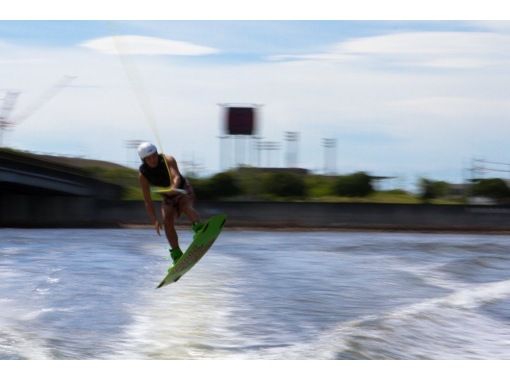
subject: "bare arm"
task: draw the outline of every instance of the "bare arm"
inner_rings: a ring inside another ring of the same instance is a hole
[[[170,172],[171,182],[171,187],[175,189],[179,187],[180,183],[180,178],[181,176],[175,158],[172,156],[165,155],[165,158],[167,162],[168,168]]]
[[[169,188],[161,190],[157,192],[164,193],[170,195],[181,193],[185,193],[185,190],[179,189],[181,182],[181,175],[176,162],[175,158],[172,156],[164,155],[169,172],[171,181]]]
[[[151,221],[151,223],[155,225],[156,231],[160,236],[159,231],[161,227],[160,223],[156,216],[154,208],[150,191],[150,185],[148,181],[143,174],[139,173],[139,180],[143,195],[145,204],[145,207]]]

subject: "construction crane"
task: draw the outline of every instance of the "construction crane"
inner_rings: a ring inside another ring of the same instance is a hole
[[[3,146],[3,132],[9,128],[13,127],[13,123],[9,119],[11,113],[14,108],[18,95],[19,97],[19,92],[15,91],[6,91],[2,99],[2,105],[0,109],[0,147]]]
[[[3,135],[4,131],[15,126],[20,124],[37,112],[40,108],[54,97],[64,88],[70,84],[76,77],[74,76],[64,76],[27,107],[26,107],[24,111],[11,117],[11,113],[15,107],[20,91],[7,90],[4,95],[2,105],[0,109],[0,147],[3,146]]]

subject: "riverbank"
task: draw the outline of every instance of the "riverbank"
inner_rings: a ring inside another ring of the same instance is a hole
[[[216,201],[200,201],[195,205],[203,219],[222,212],[228,215],[227,228],[296,229],[308,230],[313,229],[342,230],[350,231],[357,230],[379,231],[486,232],[510,233],[510,206],[470,205],[391,204],[367,203],[282,202]],[[18,195],[5,195],[0,198],[0,227],[40,228],[63,227],[81,228],[121,227],[137,225],[148,225],[148,219],[143,203],[139,201],[120,201],[68,196],[39,197],[31,195],[16,194]],[[188,225],[187,220],[183,217],[177,221],[178,225]]]

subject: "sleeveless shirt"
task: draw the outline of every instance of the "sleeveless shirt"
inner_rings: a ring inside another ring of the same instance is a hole
[[[170,178],[169,173],[162,154],[158,154],[158,163],[156,167],[152,168],[144,162],[139,168],[140,173],[142,173],[147,179],[151,185],[161,187],[170,187]],[[181,174],[180,179],[180,183],[178,187],[183,190],[186,182],[185,178]]]

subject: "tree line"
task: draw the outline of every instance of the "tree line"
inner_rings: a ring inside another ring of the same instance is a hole
[[[246,199],[285,200],[303,200],[312,198],[333,197],[345,197],[360,198],[369,196],[377,192],[374,185],[374,177],[363,171],[343,175],[331,176],[325,176],[309,174],[304,175],[287,172],[263,172],[235,170],[216,174],[208,178],[191,178],[198,199],[210,200],[231,198]],[[440,199],[450,198],[464,201],[468,197],[484,197],[498,203],[510,203],[510,188],[504,180],[499,178],[481,179],[474,180],[459,189],[459,185],[455,185],[444,181],[437,181],[421,177],[416,196],[418,200],[425,203]],[[407,193],[403,190],[396,189],[392,192]]]

